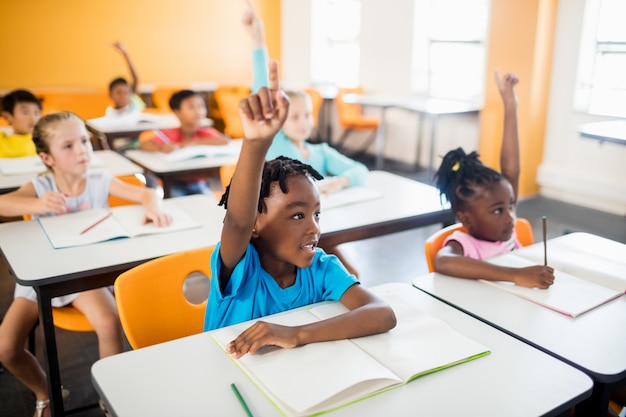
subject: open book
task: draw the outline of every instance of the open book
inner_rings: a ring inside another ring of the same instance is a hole
[[[320,193],[320,201],[321,209],[325,210],[375,199],[383,197],[382,193],[366,186],[354,186],[352,187],[345,188],[333,193],[328,194],[324,193]]]
[[[46,167],[39,156],[27,156],[29,157],[7,158],[0,158],[0,171],[5,175],[11,175],[34,174],[46,171]],[[98,156],[99,155],[91,154],[90,167],[93,168],[103,167],[106,165],[103,159]]]
[[[238,156],[241,150],[241,140],[235,140],[223,145],[192,145],[179,148],[169,153],[163,153],[159,152],[155,153],[161,159],[171,162],[175,162],[195,158],[204,157],[233,156]]]
[[[420,376],[447,368],[489,354],[488,348],[466,337],[441,320],[428,315],[390,291],[379,291],[378,295],[391,305],[397,317],[397,327],[386,333],[354,339],[315,343],[291,349],[268,347],[263,348],[253,355],[246,355],[234,361],[281,412],[288,416],[306,416],[330,411],[368,397],[402,385]],[[307,309],[297,310],[262,320],[291,326],[314,322],[344,313],[348,310],[339,302],[326,302]],[[212,331],[212,336],[223,349],[252,323],[248,322]]]
[[[501,281],[482,281],[571,317],[575,317],[616,298],[626,293],[626,245],[586,233],[573,233],[547,241],[548,265],[555,269],[555,282],[547,289],[527,288],[514,285],[513,283]],[[487,262],[503,266],[514,267],[524,267],[534,265],[543,265],[544,248],[542,243],[537,243],[491,259]]]
[[[157,227],[152,223],[142,224],[145,208],[141,205],[129,205],[104,209],[89,209],[67,214],[39,218],[38,220],[54,248],[61,248],[91,244],[118,238],[126,238],[149,234],[166,233],[193,228],[201,226],[186,213],[177,207],[171,206],[164,208],[164,212],[171,214],[172,222],[168,227]]]

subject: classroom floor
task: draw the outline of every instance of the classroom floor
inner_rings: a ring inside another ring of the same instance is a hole
[[[340,249],[349,262],[357,268],[362,283],[368,287],[392,281],[411,282],[413,277],[428,273],[423,251],[424,240],[440,227],[436,225],[341,245]],[[614,215],[540,197],[522,200],[518,207],[518,215],[528,219],[533,225],[535,236],[541,236],[541,216],[548,216],[548,238],[555,237],[568,232],[579,231],[588,232],[626,243],[626,217]],[[75,333],[57,329],[57,341],[59,348],[60,362],[63,384],[72,392],[65,409],[74,409],[96,403],[98,398],[91,384],[90,373],[91,364],[98,359],[96,338],[94,333]],[[31,393],[6,371],[0,374],[0,415],[4,417],[29,417],[33,415],[34,399]],[[4,313],[12,301],[14,282],[4,262],[0,259],[0,315]],[[424,182],[429,182],[423,172],[388,161],[384,168],[398,174]],[[103,416],[102,412],[95,406],[72,414],[81,417]],[[43,358],[41,333],[37,334],[37,357]],[[372,160],[364,160],[371,168]]]

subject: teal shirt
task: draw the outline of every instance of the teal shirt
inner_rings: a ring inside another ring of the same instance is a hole
[[[368,170],[365,165],[347,157],[325,143],[315,144],[304,142],[310,156],[305,159],[297,147],[286,136],[282,130],[276,136],[267,153],[266,159],[270,160],[282,155],[290,158],[297,159],[311,166],[324,176],[343,176],[349,178],[350,186],[363,185],[367,181]],[[252,51],[253,73],[253,80],[252,91],[257,92],[260,88],[269,84],[268,65],[268,56],[265,48],[260,48]]]

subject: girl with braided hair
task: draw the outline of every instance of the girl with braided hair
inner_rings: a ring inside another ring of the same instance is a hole
[[[266,154],[276,134],[287,116],[289,101],[278,87],[277,62],[271,61],[269,67],[270,89],[264,87],[240,103],[239,110],[244,132],[243,144],[233,177],[220,202],[227,209],[220,242],[216,246],[211,259],[213,276],[204,325],[205,331],[238,323],[325,300],[338,300],[351,311],[339,316],[308,325],[290,327],[258,321],[232,341],[227,348],[232,357],[238,358],[247,353],[254,354],[261,346],[270,345],[289,348],[314,342],[358,337],[387,331],[395,326],[395,315],[389,306],[360,285],[355,277],[348,272],[334,255],[328,255],[317,246],[320,236],[320,204],[319,191],[313,181],[323,178],[315,169],[296,160],[284,157],[265,162]]]
[[[476,152],[466,153],[460,148],[451,151],[446,154],[439,169],[435,175],[436,186],[451,204],[451,208],[457,219],[468,231],[455,231],[445,240],[442,248],[437,254],[434,265],[437,272],[453,276],[465,278],[493,280],[507,280],[524,287],[548,288],[554,281],[553,268],[539,265],[522,268],[513,268],[494,265],[483,260],[522,247],[515,234],[516,209],[520,168],[519,153],[519,142],[517,124],[517,101],[514,90],[518,80],[514,74],[509,73],[501,77],[497,70],[494,76],[504,105],[504,128],[500,159],[501,173],[482,164]]]

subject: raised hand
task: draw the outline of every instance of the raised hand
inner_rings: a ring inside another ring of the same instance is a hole
[[[244,134],[244,140],[252,141],[263,140],[267,140],[271,141],[282,126],[287,116],[289,105],[289,100],[285,94],[279,89],[278,64],[274,59],[269,64],[269,88],[264,87],[260,89],[258,93],[250,95],[248,98],[241,100],[239,107],[239,112],[242,123]]]
[[[505,105],[510,104],[517,105],[517,98],[515,94],[514,87],[518,84],[519,80],[517,76],[513,73],[506,73],[502,78],[498,69],[496,69],[494,73],[496,84],[503,101]]]
[[[114,48],[121,52],[123,54],[127,54],[127,50],[125,44],[119,41],[117,41],[113,43]]]
[[[255,48],[259,48],[263,47],[265,43],[264,34],[264,29],[263,24],[253,7],[250,0],[246,0],[247,8],[243,16],[242,21],[244,25],[251,37]]]

